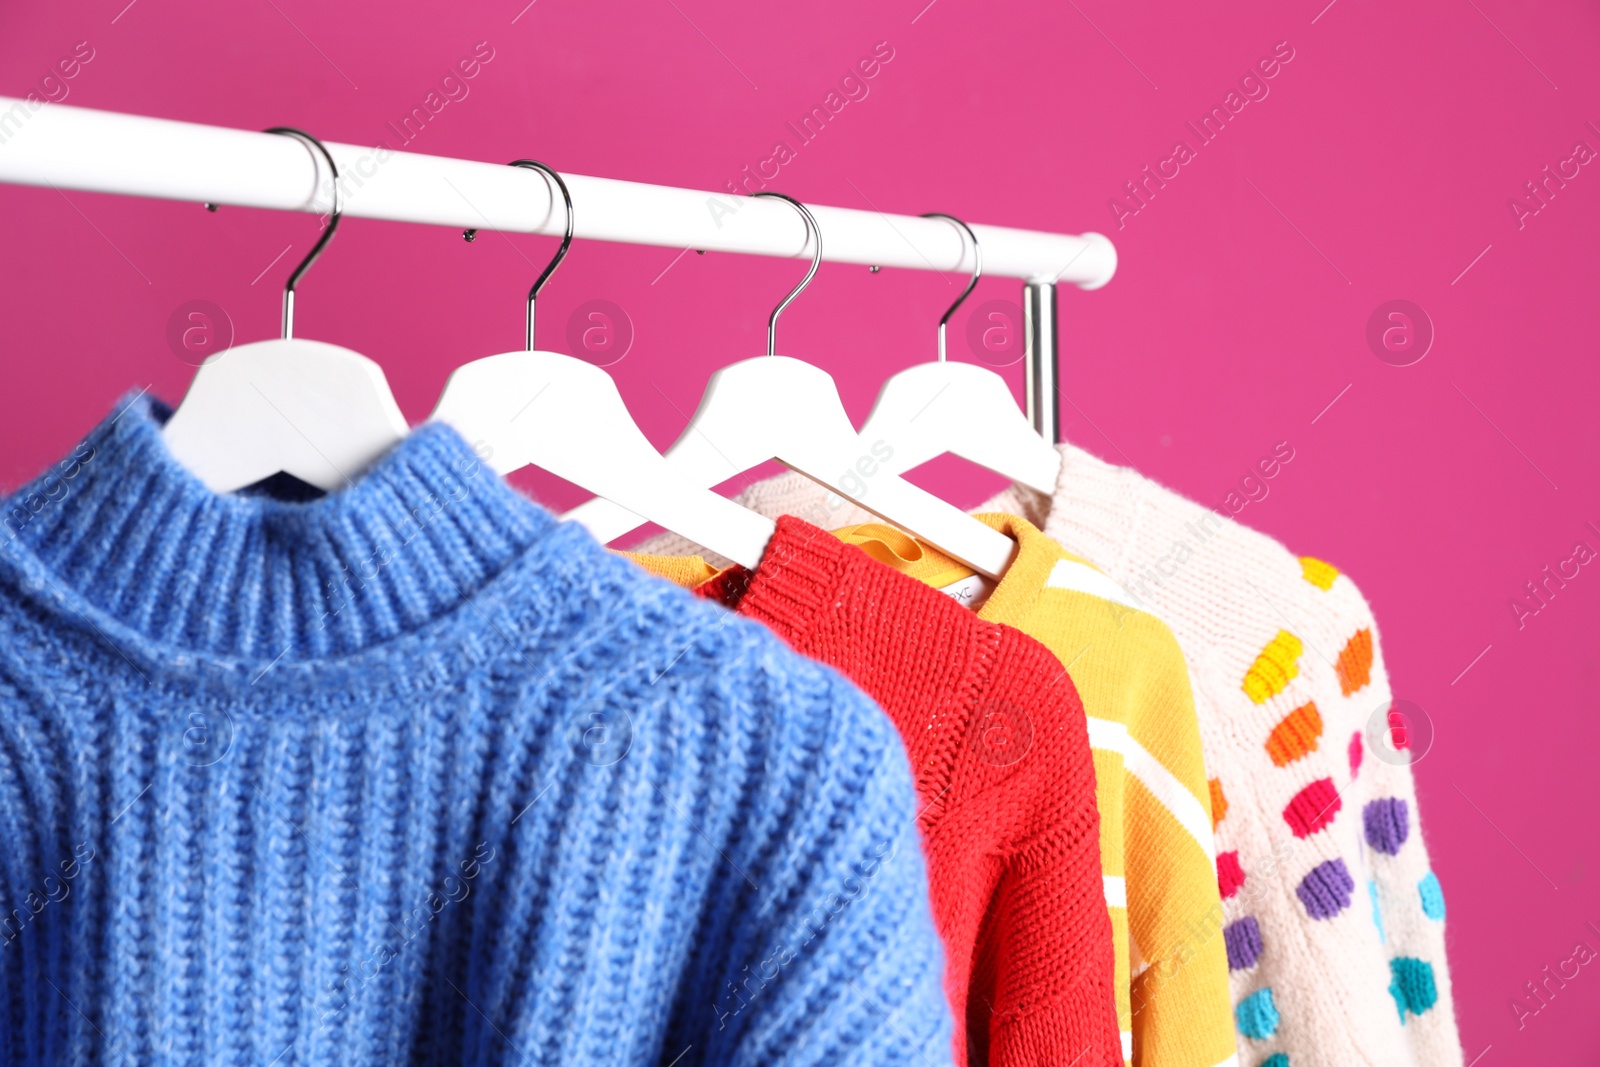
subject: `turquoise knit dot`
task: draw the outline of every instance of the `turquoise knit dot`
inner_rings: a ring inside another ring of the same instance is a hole
[[[1442,922],[1445,917],[1445,903],[1440,883],[1435,874],[1430,869],[1419,882],[1419,890],[1423,911],[1428,918]]]
[[[1430,964],[1424,961],[1408,957],[1399,957],[1390,961],[1392,976],[1389,992],[1396,1002],[1402,1024],[1406,1019],[1406,1014],[1420,1015],[1436,1004],[1438,996],[1433,970]]]
[[[1239,1031],[1249,1038],[1260,1040],[1272,1037],[1280,1021],[1280,1016],[1274,1004],[1272,991],[1269,986],[1251,994],[1239,1003],[1235,1010],[1236,1023]]]
[[[1367,884],[1371,903],[1373,921],[1378,931],[1381,943],[1386,943],[1386,933],[1379,903],[1379,892],[1377,884],[1374,880],[1369,880]]]
[[[1290,1067],[1290,1062],[1288,1056],[1283,1053],[1276,1053],[1262,1061],[1259,1067]]]

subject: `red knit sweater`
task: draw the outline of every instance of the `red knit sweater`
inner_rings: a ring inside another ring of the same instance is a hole
[[[702,585],[699,591],[772,628],[796,650],[838,669],[878,702],[901,731],[916,778],[934,916],[947,951],[946,987],[956,1019],[956,1061],[976,1064],[1123,1067],[1114,1001],[1112,935],[1103,893],[1093,770],[1084,713],[1074,685],[1046,647],[1012,627],[984,622],[950,598],[798,519],[785,516],[756,571],[735,568]]]

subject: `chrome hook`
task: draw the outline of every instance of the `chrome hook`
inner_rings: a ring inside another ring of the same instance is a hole
[[[539,161],[528,159],[519,159],[507,165],[536,170],[554,182],[561,192],[565,205],[566,221],[563,241],[553,258],[532,286],[528,294],[525,333],[525,346],[527,351],[534,351],[535,307],[537,296],[566,256],[572,242],[574,229],[573,202],[567,185],[556,171]],[[479,228],[463,230],[463,238],[468,242],[474,241]]]
[[[941,218],[949,221],[957,226],[971,242],[974,254],[975,264],[972,275],[966,287],[945,312],[939,321],[938,332],[938,359],[940,363],[946,362],[947,356],[946,331],[948,322],[952,315],[974,290],[982,274],[982,260],[981,247],[972,229],[963,221],[949,214],[936,212],[924,214],[923,218]]]
[[[337,167],[329,150],[315,137],[300,129],[285,126],[266,129],[265,133],[292,136],[320,154],[327,163],[332,179],[332,206],[327,224],[321,236],[309,253],[292,272],[284,288],[281,335],[285,339],[291,339],[293,335],[294,299],[296,286],[332,240],[342,215],[339,192]]]
[[[756,197],[768,197],[780,199],[790,204],[800,213],[806,226],[808,239],[815,239],[815,250],[810,268],[798,284],[774,309],[769,317],[767,335],[767,356],[775,356],[775,333],[777,320],[782,311],[807,287],[816,273],[822,257],[822,242],[820,228],[810,210],[799,201],[785,194],[771,191],[762,191],[751,194]]]

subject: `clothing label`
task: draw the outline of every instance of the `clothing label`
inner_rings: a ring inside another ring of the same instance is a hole
[[[972,574],[951,584],[941,587],[939,591],[947,595],[971,610],[976,610],[986,601],[997,583],[979,574]]]

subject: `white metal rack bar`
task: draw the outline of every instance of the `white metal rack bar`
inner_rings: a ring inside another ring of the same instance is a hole
[[[294,138],[0,96],[0,182],[248,207],[323,213],[331,207],[332,186],[316,154]],[[328,142],[340,173],[339,188],[344,216],[558,235],[565,225],[556,192],[541,174],[523,168]],[[804,223],[788,205],[770,200],[562,173],[576,203],[576,238],[794,258],[810,256]],[[1054,289],[1057,282],[1092,290],[1109,282],[1118,261],[1111,241],[1099,233],[1068,235],[970,223],[982,246],[985,275],[1023,279],[1029,325],[1029,381],[1046,386],[1032,389],[1035,424],[1054,440]],[[943,220],[809,204],[825,236],[823,258],[827,261],[958,273],[971,270],[962,234]]]

